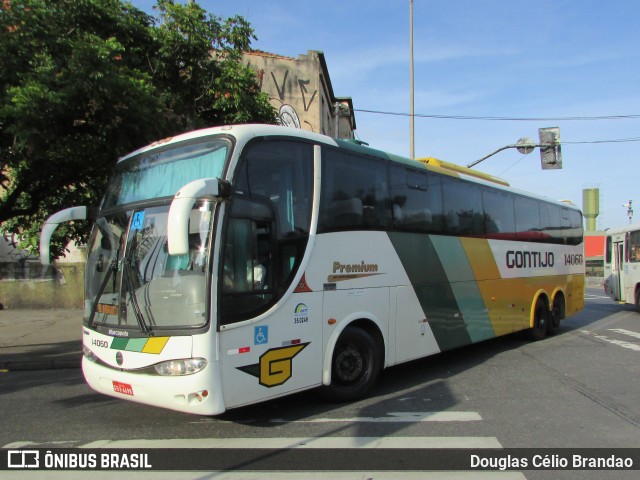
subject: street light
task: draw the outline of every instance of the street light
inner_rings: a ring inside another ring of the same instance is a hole
[[[632,206],[632,200],[629,200],[627,204],[623,204],[622,206],[627,208],[627,215],[629,219],[629,224],[633,223],[632,222],[633,213],[634,213]]]
[[[517,143],[504,146],[477,160],[467,165],[467,168],[471,168],[499,152],[511,148],[516,148],[521,154],[525,155],[531,153],[536,147],[540,148],[542,169],[562,169],[561,145],[559,138],[559,128],[555,127],[549,128],[539,128],[539,143],[534,143],[534,141],[526,137],[519,139]]]

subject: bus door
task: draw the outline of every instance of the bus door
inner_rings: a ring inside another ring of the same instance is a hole
[[[298,286],[293,293],[286,295],[295,274],[295,267],[303,255],[306,243],[304,236],[280,235],[281,228],[277,226],[277,217],[265,202],[255,199],[245,199],[236,194],[224,239],[221,294],[220,298],[221,320],[219,339],[220,360],[225,404],[227,408],[248,404],[317,385],[321,383],[322,331],[322,292],[313,292]]]
[[[310,292],[299,294],[294,293],[280,306],[256,322],[230,328],[223,328],[219,336],[222,389],[226,408],[245,405],[320,385],[322,378],[322,292]]]
[[[320,384],[322,365],[322,292],[313,292],[298,285],[303,283],[299,271],[307,250],[310,233],[313,192],[314,147],[310,144],[277,139],[271,140],[259,139],[247,146],[238,161],[227,219],[221,236],[219,276],[219,348],[224,400],[227,407],[239,406],[274,397]]]
[[[612,293],[614,300],[622,300],[623,285],[624,281],[622,272],[624,268],[624,245],[623,241],[613,241],[613,255],[611,265],[611,280],[610,285],[612,289]]]

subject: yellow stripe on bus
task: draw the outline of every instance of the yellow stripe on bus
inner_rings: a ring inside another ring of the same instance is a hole
[[[162,352],[163,349],[168,341],[170,337],[153,337],[148,339],[142,351],[142,353],[158,354]]]

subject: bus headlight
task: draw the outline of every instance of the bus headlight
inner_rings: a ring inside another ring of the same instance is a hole
[[[98,357],[87,347],[83,345],[83,350],[82,348],[83,355],[86,359],[92,362],[96,362],[98,361]]]
[[[194,374],[204,369],[208,362],[202,358],[193,358],[191,359],[185,359],[165,361],[154,365],[156,371],[159,375],[166,376],[177,376]]]

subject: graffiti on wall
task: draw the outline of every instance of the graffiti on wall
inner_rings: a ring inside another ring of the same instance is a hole
[[[278,112],[278,121],[280,125],[296,128],[302,128],[303,123],[309,131],[314,131],[314,127],[311,122],[304,120],[301,121],[300,116],[292,103],[300,103],[298,99],[302,98],[302,107],[305,113],[309,111],[318,94],[317,90],[312,91],[308,88],[311,83],[310,79],[297,79],[297,89],[293,82],[286,83],[291,71],[286,70],[279,81],[274,71],[268,73],[270,78],[268,81],[272,85],[264,85],[266,71],[262,69],[257,72],[258,82],[261,90],[268,93],[274,90],[270,87],[274,87],[277,97],[271,96],[270,100],[281,103]]]
[[[280,108],[278,114],[278,122],[280,125],[300,129],[301,125],[300,120],[294,107],[288,104],[283,104]]]

